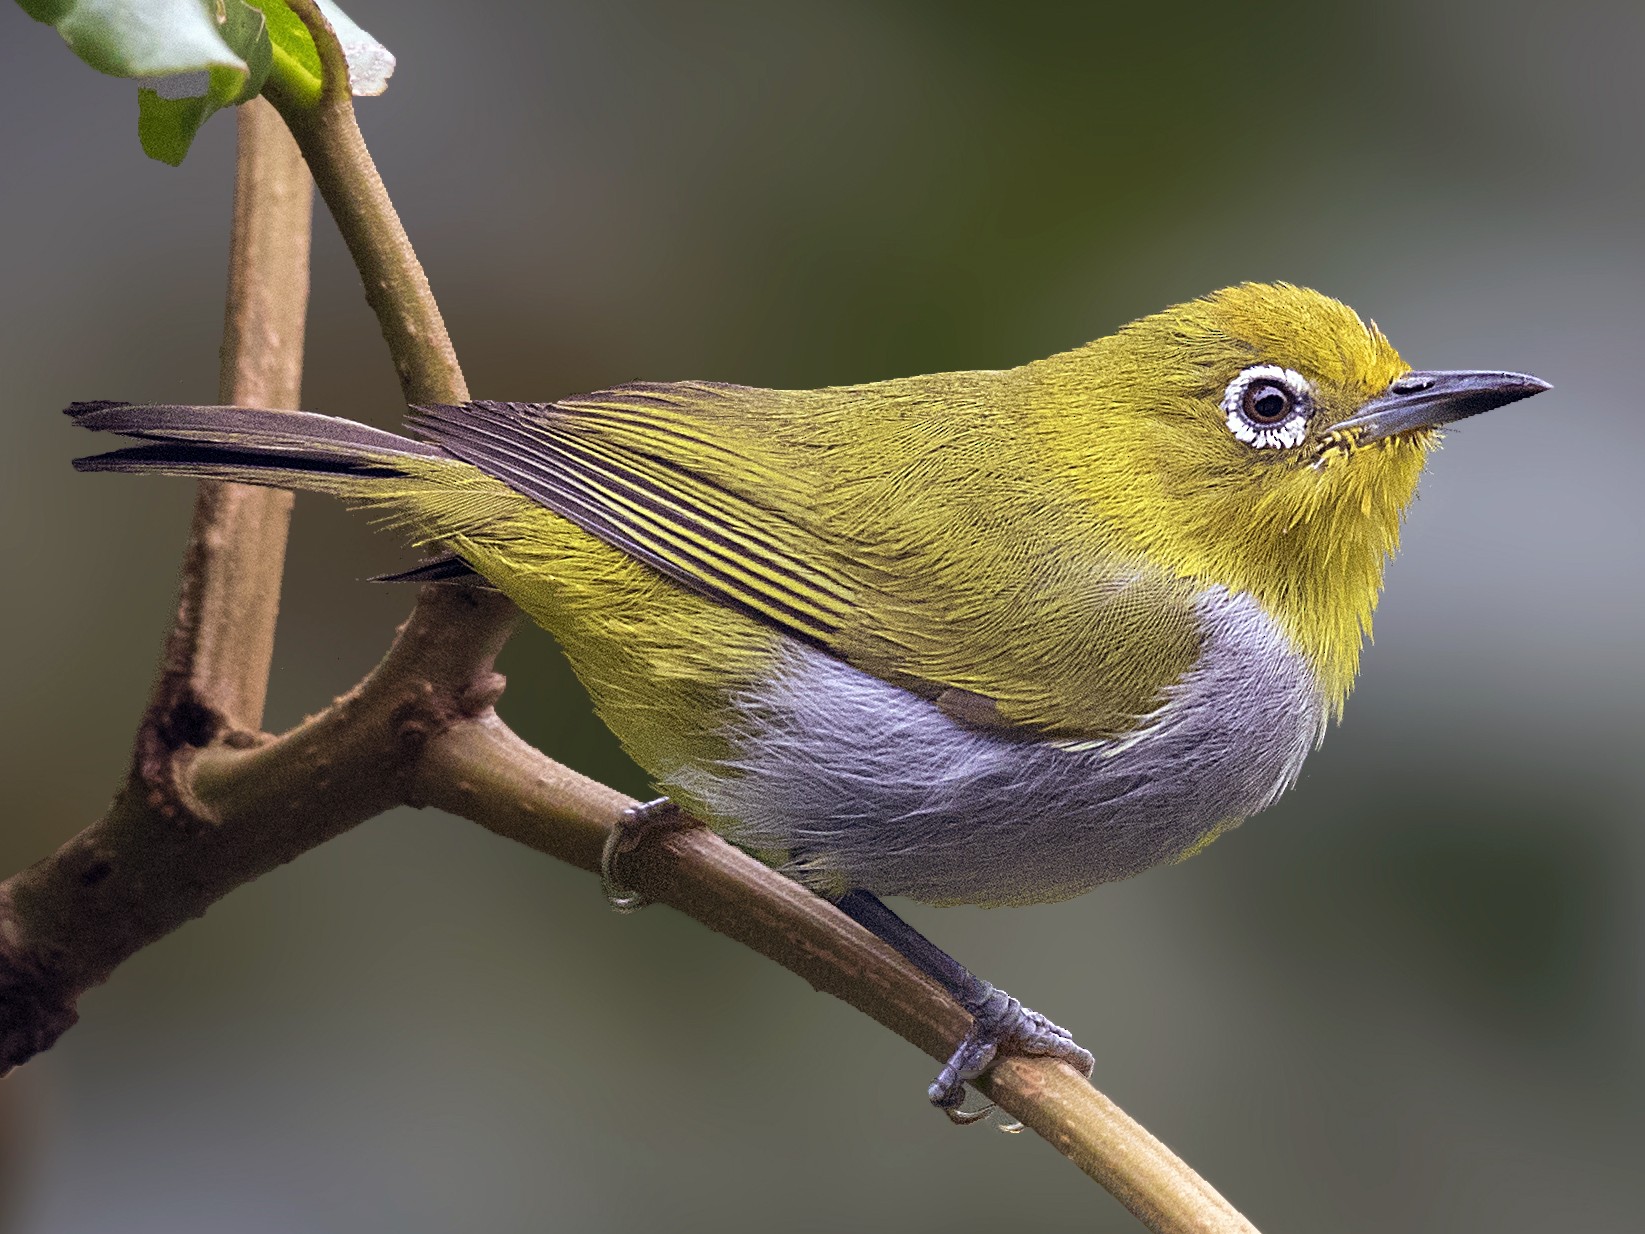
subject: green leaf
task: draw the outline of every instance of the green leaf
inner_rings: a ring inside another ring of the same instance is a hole
[[[60,19],[73,5],[73,0],[18,0],[19,4],[28,15],[41,22],[55,26]]]
[[[218,30],[226,43],[243,57],[244,73],[213,66],[208,70],[208,88],[204,95],[169,99],[152,89],[139,90],[139,137],[144,152],[150,157],[173,166],[180,165],[201,125],[224,106],[236,105],[256,96],[261,90],[272,66],[272,50],[263,13],[240,0],[220,0]]]
[[[218,67],[247,75],[248,67],[221,34],[211,5],[200,0],[28,0],[24,7],[31,15],[54,26],[72,50],[85,62],[101,72],[120,77],[163,77]]]
[[[299,101],[311,106],[320,96],[323,77],[323,68],[311,35],[299,17],[281,0],[246,0],[261,10],[266,20],[273,61],[273,72]]]
[[[183,161],[200,127],[217,111],[259,95],[272,73],[299,102],[312,103],[320,97],[324,69],[308,30],[283,0],[17,0],[31,17],[54,26],[75,53],[98,71],[122,77],[167,78],[206,72],[208,85],[204,94],[175,98],[148,87],[139,91],[139,138],[147,155],[174,166]],[[338,39],[347,62],[351,91],[356,94],[381,94],[395,65],[394,57],[329,0],[315,0]]]
[[[168,99],[148,87],[139,89],[139,138],[145,154],[158,161],[177,167],[183,161],[199,128],[207,117],[206,97],[202,96]]]
[[[54,25],[73,51],[98,71],[121,77],[164,78],[206,72],[207,88],[203,95],[171,99],[152,89],[139,90],[139,137],[146,154],[175,166],[181,162],[200,126],[222,107],[242,103],[261,92],[274,60],[263,13],[241,0],[20,0],[30,15]]]
[[[219,84],[217,71],[212,70],[212,85],[207,97],[221,100],[220,106],[237,105],[260,95],[272,67],[272,50],[263,13],[243,0],[220,0],[223,20],[219,28],[225,39],[246,63],[247,72],[231,92],[228,88],[231,83],[226,78]]]

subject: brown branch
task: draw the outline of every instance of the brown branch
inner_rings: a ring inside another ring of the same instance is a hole
[[[75,999],[132,953],[210,906],[229,891],[398,802],[436,805],[589,870],[628,799],[553,762],[515,737],[491,710],[503,684],[490,665],[515,622],[513,606],[488,592],[426,587],[383,662],[345,698],[277,740],[238,735],[201,749],[212,730],[253,711],[247,692],[210,710],[197,729],[186,707],[170,710],[165,785],[132,779],[105,817],[54,855],[0,885],[0,1067],[15,1065],[44,1048],[73,1021]],[[965,1013],[892,950],[825,902],[704,830],[670,833],[625,859],[624,876],[635,888],[737,939],[867,1013],[936,1058],[945,1058],[968,1025]],[[316,36],[327,84],[316,105],[275,97],[352,252],[410,402],[460,402],[468,392],[429,286],[359,134],[344,88],[340,52],[310,0],[290,0]],[[1252,1231],[1248,1223],[1174,1155],[1070,1069],[1045,1059],[1008,1058],[982,1084],[990,1096],[1098,1180],[1155,1231]]]
[[[167,641],[154,691],[139,727],[128,782],[105,818],[50,859],[0,886],[0,1067],[43,1048],[74,1021],[76,996],[134,950],[204,908],[189,897],[156,899],[149,859],[197,836],[211,824],[186,786],[186,767],[195,750],[226,734],[239,741],[260,725],[270,663],[291,497],[285,493],[208,481],[199,490],[183,564],[178,615]],[[273,107],[257,101],[240,109],[236,189],[220,386],[223,401],[278,406],[297,406],[308,283],[311,193],[306,167]],[[98,915],[98,907],[119,902],[126,892],[125,918]],[[139,840],[129,861],[116,861],[121,836]],[[81,895],[42,896],[47,887],[78,887]],[[171,874],[194,882],[184,866]],[[103,929],[87,931],[87,921],[102,921]]]
[[[74,1001],[135,952],[201,914],[230,891],[407,799],[409,770],[428,741],[452,723],[487,710],[503,686],[490,667],[507,631],[489,641],[451,638],[474,605],[475,593],[447,587],[424,599],[379,667],[349,694],[283,737],[247,749],[224,743],[196,753],[186,763],[186,817],[168,816],[156,807],[155,793],[133,778],[103,817],[45,860],[6,880],[0,898],[0,1066],[16,1065],[44,1048],[74,1021]]]
[[[252,734],[260,728],[271,662],[292,494],[256,487],[203,480],[198,491],[181,573],[179,611],[163,652],[157,682],[137,736],[132,773],[156,799],[155,808],[176,817],[189,813],[179,760],[225,733]],[[239,138],[219,393],[222,402],[249,406],[298,407],[308,289],[312,190],[302,157],[274,108],[260,99],[238,109]]]
[[[253,695],[259,712],[263,683],[246,684],[268,666],[236,661],[233,620],[272,623],[272,614],[250,609],[277,602],[277,584],[254,558],[267,540],[248,540],[245,555],[231,536],[252,535],[270,523],[220,487],[205,496],[185,558],[183,600],[152,703],[140,727],[132,775],[104,817],[48,858],[0,885],[0,1069],[16,1065],[47,1047],[76,1020],[75,1001],[129,955],[198,914],[229,891],[403,799],[404,775],[427,736],[502,688],[490,662],[514,625],[517,610],[494,593],[427,588],[384,660],[355,690],[314,719],[267,745],[250,728]],[[312,107],[274,98],[355,258],[409,401],[461,402],[468,394],[436,302],[355,123],[339,49],[311,1],[293,6],[311,24],[326,72],[326,90]],[[231,292],[252,298],[229,312],[225,386],[251,388],[251,365],[260,347],[300,344],[302,303],[294,331],[286,315],[268,323],[257,310],[292,307],[281,297],[306,286],[306,277],[270,271],[269,263],[307,257],[307,212],[293,210],[292,194],[269,190],[273,166],[306,181],[283,136],[280,155],[255,150],[274,129],[254,117],[242,131],[246,168],[236,186],[252,196],[238,206]],[[202,681],[196,665],[236,684],[218,694],[216,676]],[[295,376],[289,359],[259,372]],[[231,534],[220,521],[239,514]],[[223,764],[243,772],[212,774]],[[285,229],[258,220],[283,218]],[[257,747],[237,760],[233,750]],[[300,233],[301,248],[284,242]]]
[[[297,147],[273,106],[258,98],[237,109],[239,142],[219,397],[224,404],[254,407],[300,407],[312,223],[312,183]],[[272,654],[291,498],[288,492],[242,485],[202,484],[202,501],[210,493],[215,515],[210,527],[232,550],[219,549],[203,595],[195,651],[196,678],[211,685],[214,703],[233,727],[252,732],[260,728]]]

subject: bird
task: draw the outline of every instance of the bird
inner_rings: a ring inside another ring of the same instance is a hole
[[[1003,1051],[1052,1056],[1090,1076],[1094,1059],[1066,1030],[975,975],[906,923],[882,898],[990,906],[1052,902],[1193,854],[1286,792],[1347,701],[1381,587],[1426,458],[1447,425],[1552,388],[1526,373],[1411,369],[1377,326],[1337,299],[1288,283],[1242,283],[1143,317],[1094,342],[1013,368],[941,373],[810,390],[767,389],[709,381],[635,382],[547,403],[482,401],[411,408],[407,436],[307,411],[87,402],[66,409],[80,426],[140,442],[74,462],[79,471],[155,472],[319,491],[368,509],[437,556],[390,579],[489,586],[503,592],[559,642],[602,719],[661,792],[614,830],[602,864],[608,899],[625,910],[642,902],[620,882],[620,860],[655,829],[696,820],[835,903],[950,992],[973,1021],[927,1093],[956,1122],[976,1121],[964,1094]]]

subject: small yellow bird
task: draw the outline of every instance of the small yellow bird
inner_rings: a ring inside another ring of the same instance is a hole
[[[414,409],[413,438],[302,412],[89,403],[67,409],[81,425],[148,442],[76,462],[80,470],[155,471],[326,492],[372,508],[446,555],[400,578],[489,582],[557,637],[607,725],[669,797],[647,806],[607,851],[608,895],[626,908],[613,868],[625,847],[677,805],[835,902],[945,986],[974,1017],[973,1028],[931,1087],[931,1099],[959,1122],[964,1088],[1004,1049],[1061,1056],[1089,1075],[1092,1058],[1066,1032],[971,974],[893,914],[877,896],[991,905],[1056,900],[1191,854],[1286,791],[1349,693],[1389,555],[1438,427],[1550,388],[1521,373],[1411,371],[1378,329],[1339,301],[1290,285],[1243,284],[1147,317],[1091,344],[1010,370],[947,373],[818,390],[781,391],[705,382],[637,383],[547,404],[481,402]]]

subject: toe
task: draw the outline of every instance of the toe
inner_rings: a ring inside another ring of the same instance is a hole
[[[974,1018],[972,1026],[929,1089],[930,1100],[958,1123],[976,1122],[989,1111],[969,1112],[961,1109],[966,1082],[983,1076],[1003,1052],[1052,1057],[1063,1060],[1088,1079],[1094,1067],[1094,1058],[1066,1030],[997,989],[989,988],[984,998],[971,1009]]]

